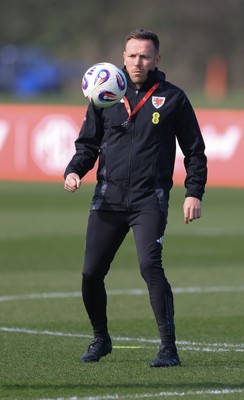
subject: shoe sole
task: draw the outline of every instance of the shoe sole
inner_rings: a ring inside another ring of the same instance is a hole
[[[92,360],[92,356],[94,355],[90,354],[91,358],[89,360],[89,354],[88,352],[87,359],[84,358],[84,359],[81,358],[85,356],[84,355],[80,357],[80,363],[98,362],[99,362],[99,360],[103,357],[107,356],[107,355],[112,353],[112,346],[111,349],[109,349],[107,353],[102,355],[98,358],[95,359],[94,357]]]
[[[153,368],[167,368],[181,366],[181,362],[179,361],[175,361],[177,362],[172,361],[172,363],[169,362],[164,364],[162,363],[163,364],[157,363],[159,364],[152,364],[151,362],[150,367]]]

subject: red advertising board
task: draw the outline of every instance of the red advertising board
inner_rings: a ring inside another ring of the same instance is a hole
[[[85,114],[86,108],[77,106],[52,106],[30,105],[0,105],[0,180],[52,181],[62,181],[65,167],[75,151],[74,142],[79,133]],[[206,152],[208,159],[208,185],[215,186],[223,186],[244,187],[243,161],[244,155],[244,111],[224,110],[196,110],[197,116],[206,145]],[[182,151],[177,147],[177,152],[174,177],[174,183],[183,185],[185,174]],[[94,182],[96,177],[96,167],[83,178],[83,182]]]

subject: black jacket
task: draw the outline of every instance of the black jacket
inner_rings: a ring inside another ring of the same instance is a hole
[[[130,210],[159,209],[166,211],[169,193],[173,183],[172,179],[174,167],[176,147],[176,137],[183,153],[186,172],[186,196],[192,196],[202,199],[207,175],[205,148],[203,140],[195,114],[189,101],[183,91],[165,80],[165,74],[157,70],[148,73],[148,78],[138,92],[134,87],[125,69],[128,83],[126,95],[132,110],[156,81],[161,83],[151,96],[125,127],[123,123],[127,120],[128,115],[123,101],[106,109],[95,107],[90,104],[78,138],[75,143],[76,147],[76,152],[65,171],[65,178],[68,173],[75,172],[82,178],[94,165],[99,156],[97,183],[91,209],[112,210]],[[157,97],[164,98],[162,107],[156,108],[154,104]]]

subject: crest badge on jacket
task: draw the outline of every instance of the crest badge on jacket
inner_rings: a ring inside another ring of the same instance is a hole
[[[164,102],[165,104],[166,97],[164,97],[152,96],[152,103],[155,108],[158,109],[163,106]]]

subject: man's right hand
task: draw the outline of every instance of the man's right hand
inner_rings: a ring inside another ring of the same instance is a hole
[[[66,178],[65,180],[64,187],[68,192],[74,192],[75,190],[80,188],[81,184],[81,180],[77,173],[69,173]]]

